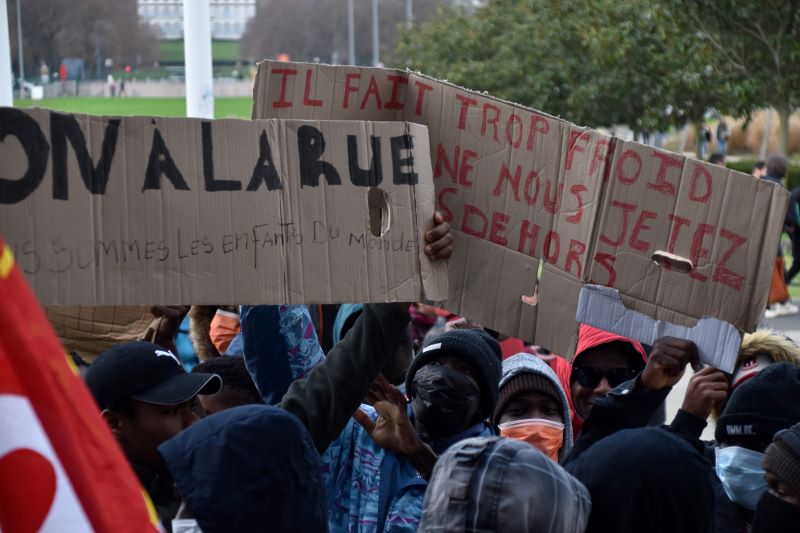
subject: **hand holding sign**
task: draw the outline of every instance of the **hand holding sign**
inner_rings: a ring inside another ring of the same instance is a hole
[[[436,211],[433,218],[433,227],[424,234],[426,245],[423,250],[430,261],[446,261],[452,254],[454,238],[453,238],[450,226],[444,219],[441,213]],[[395,304],[404,310],[408,309],[412,302],[397,302]]]
[[[424,235],[427,243],[425,250],[426,255],[432,260],[445,260],[449,258],[452,253],[452,245],[454,240],[451,232],[449,223],[445,221],[444,217],[438,210],[434,214],[434,220],[435,226]]]
[[[655,341],[646,366],[640,377],[640,382],[643,387],[653,390],[657,390],[672,387],[681,379],[687,364],[691,364],[696,370],[699,366],[699,356],[696,345],[691,341],[669,337],[662,337]]]
[[[151,312],[154,318],[144,334],[144,339],[152,342],[169,350],[173,353],[178,353],[175,341],[180,325],[186,315],[190,311],[190,306],[162,306],[158,305],[151,307]]]
[[[705,367],[691,378],[682,406],[682,409],[702,420],[706,420],[715,405],[720,406],[725,402],[728,396],[729,382],[725,374],[716,368],[710,367]]]

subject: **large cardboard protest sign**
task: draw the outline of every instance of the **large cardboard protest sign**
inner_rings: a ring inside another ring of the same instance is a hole
[[[447,277],[427,261],[419,246],[424,230],[432,223],[434,204],[426,127],[403,123],[209,120],[143,117],[117,118],[68,115],[41,110],[0,109],[0,229],[42,303],[57,305],[117,305],[414,301],[420,298],[438,299]]]
[[[259,66],[254,95],[253,117],[352,120],[391,120],[415,122],[428,126],[437,206],[449,219],[456,236],[454,257],[450,262],[448,308],[511,335],[527,338],[566,356],[574,351],[575,319],[581,288],[588,282],[615,288],[627,308],[688,327],[704,316],[714,316],[742,330],[753,330],[764,308],[788,194],[778,187],[739,173],[640,144],[626,142],[527,108],[464,89],[416,73],[393,70],[264,61]],[[655,253],[685,259],[691,270],[676,269],[669,260],[652,261]],[[532,296],[538,278],[534,307],[520,297]]]

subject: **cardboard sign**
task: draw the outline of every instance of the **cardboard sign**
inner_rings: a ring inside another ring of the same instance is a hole
[[[449,263],[450,291],[446,308],[510,335],[526,338],[567,357],[574,352],[577,331],[575,320],[581,287],[589,282],[617,289],[625,307],[677,325],[692,326],[703,316],[714,316],[748,332],[754,328],[766,304],[769,279],[789,194],[783,189],[743,174],[636,143],[625,142],[530,109],[413,73],[393,70],[264,61],[259,65],[254,94],[253,118],[278,118],[409,121],[428,125],[438,209],[446,215],[456,233],[454,256]],[[691,271],[670,268],[671,261],[654,262],[653,254],[659,250],[692,265]]]
[[[666,336],[691,340],[695,343],[702,362],[728,373],[732,373],[735,367],[742,339],[740,332],[730,323],[711,317],[702,317],[693,328],[655,320],[643,314],[626,308],[621,301],[617,290],[595,285],[586,285],[581,289],[576,320],[580,322],[652,345],[658,338]]]
[[[434,204],[426,127],[403,123],[265,121],[93,117],[0,107],[0,229],[43,305],[118,305],[414,301],[425,296],[436,301],[446,289],[446,275],[428,262],[419,245],[432,220]]]

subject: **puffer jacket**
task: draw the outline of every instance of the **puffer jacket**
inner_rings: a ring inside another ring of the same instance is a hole
[[[590,516],[591,502],[588,490],[576,479],[536,448],[520,441],[495,437],[464,439],[439,458],[433,472],[419,529],[420,532],[452,533],[481,533],[491,531],[500,531],[506,533],[583,533]]]

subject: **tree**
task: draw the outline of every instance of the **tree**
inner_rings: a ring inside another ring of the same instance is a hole
[[[640,0],[605,2],[601,0],[495,0],[488,2],[472,16],[458,11],[445,11],[434,22],[405,34],[400,52],[408,57],[412,67],[465,86],[557,115],[577,123],[600,126],[624,123],[636,130],[665,128],[669,125],[701,120],[709,107],[736,114],[742,109],[735,82],[724,71],[714,68],[713,47],[695,39],[676,23],[672,12],[661,4]]]
[[[75,0],[68,2],[61,0],[26,0],[21,3],[24,59],[27,76],[38,71],[39,65],[43,63],[55,69],[65,57],[83,58],[87,64],[94,66],[97,40],[100,44],[101,62],[110,57],[118,66],[124,63],[136,65],[155,58],[155,37],[148,25],[139,22],[136,0],[118,0],[111,2],[100,0]],[[11,40],[14,67],[18,72],[16,28],[16,2],[8,2],[9,12],[9,25],[13,36]]]
[[[259,5],[256,16],[251,19],[243,36],[241,46],[244,54],[254,61],[266,58],[275,58],[280,54],[288,54],[294,61],[311,61],[317,58],[323,62],[340,63],[348,61],[347,0],[330,0],[323,2],[316,0],[264,0]],[[381,47],[381,58],[390,58],[399,37],[399,28],[405,24],[405,0],[379,0],[379,31]],[[355,0],[354,5],[354,27],[357,64],[368,64],[372,56],[372,20],[371,3],[363,0]],[[413,0],[415,22],[421,22],[429,19],[438,5],[447,0]]]
[[[742,98],[752,107],[772,106],[778,111],[780,118],[780,148],[785,154],[789,146],[789,116],[800,104],[798,92],[800,85],[800,1],[790,0],[672,0],[676,13],[680,14],[686,27],[693,31],[696,40],[707,43],[714,48],[716,60],[720,68],[728,71],[742,79]]]
[[[739,116],[748,114],[751,108],[746,95],[747,81],[718,65],[716,51],[708,42],[696,39],[695,33],[682,25],[672,9],[667,4],[636,0],[609,3],[596,1],[586,2],[587,11],[581,20],[586,21],[580,33],[586,37],[599,82],[605,113],[596,118],[600,124],[617,123],[628,124],[637,134],[644,130],[662,130],[692,122],[698,132],[708,110]]]
[[[569,12],[569,5],[579,2],[565,2],[564,6],[537,1],[496,0],[486,4],[471,14],[459,9],[442,10],[435,21],[405,34],[398,53],[406,58],[410,67],[474,90],[488,91],[492,95],[535,108],[578,122],[588,122],[585,107],[575,103],[577,82],[592,83],[591,65],[583,60],[586,50],[582,42],[572,39],[576,35],[573,17],[557,17],[559,11]]]

